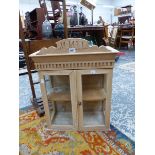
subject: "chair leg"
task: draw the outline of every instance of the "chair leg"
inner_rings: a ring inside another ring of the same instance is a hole
[[[135,48],[135,40],[133,38],[132,42],[133,44],[133,48]]]
[[[121,43],[122,39],[120,35],[119,47],[120,50],[121,47]]]
[[[121,47],[121,40],[119,44],[119,50]]]

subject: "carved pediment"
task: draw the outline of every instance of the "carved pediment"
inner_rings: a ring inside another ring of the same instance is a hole
[[[69,38],[61,40],[56,43],[57,44],[57,48],[60,50],[65,49],[74,48],[78,50],[78,49],[82,49],[89,48],[88,41],[84,39],[78,38]]]
[[[39,52],[39,53],[36,54],[39,55],[43,55],[46,54],[44,55],[56,53],[57,52],[57,48],[53,46],[51,46],[47,48],[43,47]]]
[[[71,48],[74,48],[76,53],[89,52],[87,53],[96,52],[113,52],[105,46],[101,45],[103,46],[98,47],[97,45],[93,45],[92,47],[89,47],[88,42],[87,40],[79,38],[67,38],[69,39],[64,39],[57,42],[56,41],[57,47],[52,46],[47,48],[43,47],[40,51],[35,54],[38,55],[44,55],[61,54],[65,53],[68,54],[72,52],[69,52],[70,47]]]

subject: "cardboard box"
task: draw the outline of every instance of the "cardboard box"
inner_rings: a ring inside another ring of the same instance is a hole
[[[115,8],[114,11],[114,16],[117,16],[121,14],[121,9]]]

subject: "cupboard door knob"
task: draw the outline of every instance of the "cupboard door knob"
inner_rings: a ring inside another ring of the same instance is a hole
[[[79,105],[82,105],[82,102],[79,102]]]

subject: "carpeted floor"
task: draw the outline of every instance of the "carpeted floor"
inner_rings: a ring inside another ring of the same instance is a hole
[[[135,52],[133,51],[123,51],[125,52],[125,56],[120,56],[119,60],[115,63],[113,74],[113,84],[112,101],[111,122],[111,124],[119,129],[123,134],[127,135],[130,139],[134,140],[135,136],[135,71],[134,67],[135,59]],[[31,94],[28,77],[28,75],[24,75],[19,77],[19,85],[20,83],[19,91],[20,95],[19,93],[20,100],[19,98],[20,105],[20,109],[22,109],[26,107],[31,105],[30,99],[32,95]],[[37,97],[41,96],[40,90],[40,86],[35,84],[35,88]],[[33,73],[33,77],[34,81],[38,81],[38,77],[37,73]]]
[[[45,117],[39,117],[35,111],[34,111],[21,115],[19,119],[20,123],[20,136],[19,138],[20,146],[19,148],[22,155],[134,155],[135,147],[135,145],[133,141],[128,138],[118,130],[111,125],[111,131],[105,132],[93,132],[71,131],[57,131],[49,130],[46,128]]]
[[[111,124],[118,128],[119,130],[133,140],[135,139],[135,66],[134,68],[135,62],[135,52],[133,51],[124,51],[125,53],[125,55],[120,57],[117,63],[115,63],[115,65],[113,73],[113,82],[112,99],[112,103],[111,120]]]

